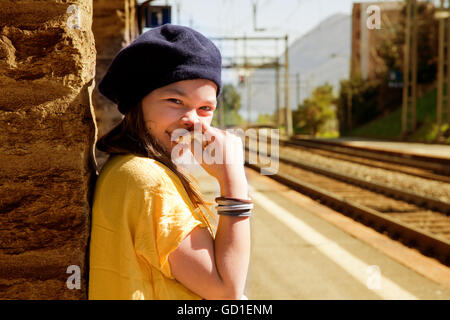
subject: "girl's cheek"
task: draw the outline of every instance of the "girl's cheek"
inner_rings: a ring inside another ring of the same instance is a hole
[[[177,120],[181,118],[183,113],[182,110],[178,109],[170,108],[166,108],[160,111],[161,116],[162,114],[161,121],[161,122],[165,122],[170,123]]]

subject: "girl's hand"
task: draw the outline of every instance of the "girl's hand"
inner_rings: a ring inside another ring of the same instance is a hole
[[[221,188],[221,195],[231,197],[248,198],[248,190],[244,167],[244,152],[242,140],[237,136],[229,132],[216,128],[201,122],[201,130],[194,130],[189,133],[191,137],[190,149],[195,158],[206,172],[217,179]]]

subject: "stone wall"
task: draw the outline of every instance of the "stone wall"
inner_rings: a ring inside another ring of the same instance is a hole
[[[92,31],[92,0],[49,0],[45,1],[27,0],[0,0],[0,265],[0,299],[85,299],[87,295],[87,268],[91,182],[93,176],[93,147],[96,131],[91,101],[91,95],[94,85],[96,51]],[[76,289],[77,282],[72,280],[73,290],[65,286],[68,278],[67,268],[72,265],[79,266],[81,273],[81,289]],[[73,11],[66,12],[71,4]]]

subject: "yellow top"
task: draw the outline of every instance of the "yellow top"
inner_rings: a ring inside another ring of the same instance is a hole
[[[207,227],[207,225],[193,205],[178,177],[167,167],[155,160],[129,154],[114,156],[104,166],[97,181],[92,212],[92,223],[90,249],[89,299],[153,299],[188,300],[201,298],[173,278],[167,257],[196,226]]]

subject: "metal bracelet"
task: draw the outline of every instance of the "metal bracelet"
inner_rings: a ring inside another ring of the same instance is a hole
[[[252,203],[254,202],[250,199],[244,199],[229,197],[216,197],[215,199],[216,203],[222,204],[223,203]]]
[[[251,209],[247,209],[249,210],[231,211],[219,211],[218,214],[221,215],[225,216],[242,217],[250,217],[251,215]]]
[[[233,211],[242,210],[253,209],[253,204],[238,204],[234,205],[220,205],[216,207],[218,211]]]

